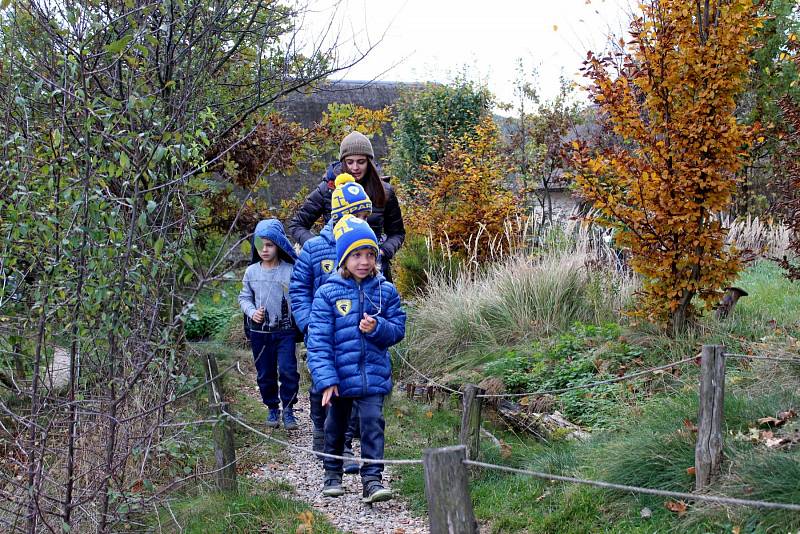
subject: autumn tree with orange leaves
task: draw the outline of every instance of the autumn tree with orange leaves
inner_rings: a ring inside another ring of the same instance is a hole
[[[624,46],[622,56],[600,58],[589,52],[583,71],[591,81],[590,91],[597,106],[621,142],[615,146],[595,152],[577,141],[574,145],[575,182],[583,196],[602,214],[597,222],[616,228],[616,243],[631,251],[631,267],[643,276],[643,304],[636,313],[667,326],[673,334],[682,331],[697,312],[691,301],[698,295],[709,309],[719,300],[722,289],[734,279],[741,266],[736,251],[727,248],[719,215],[729,206],[751,133],[735,119],[736,98],[745,87],[753,44],[753,36],[760,23],[753,0],[645,0],[641,6],[643,12],[631,22],[632,40]]]

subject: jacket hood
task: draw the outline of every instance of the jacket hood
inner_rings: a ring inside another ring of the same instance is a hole
[[[334,219],[330,219],[325,225],[321,231],[319,235],[325,239],[329,244],[335,246],[335,238],[333,232],[333,228],[335,225],[335,221],[332,220]]]
[[[260,221],[257,225],[254,232],[254,236],[270,240],[279,248],[279,257],[283,260],[293,264],[297,260],[297,256],[293,247],[286,236],[283,226],[279,220],[274,218]]]

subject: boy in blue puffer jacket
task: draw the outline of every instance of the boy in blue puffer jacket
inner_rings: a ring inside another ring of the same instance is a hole
[[[357,404],[360,416],[361,454],[363,458],[381,460],[384,456],[384,435],[383,400],[392,389],[391,366],[388,348],[402,340],[405,334],[406,313],[401,309],[399,295],[393,286],[377,270],[378,244],[374,233],[366,222],[347,214],[333,227],[336,243],[338,272],[316,291],[309,320],[307,364],[311,373],[315,391],[322,393],[322,406],[330,406],[325,425],[325,454],[341,455],[352,406]],[[360,468],[363,490],[363,501],[369,503],[389,500],[393,494],[381,484],[382,464],[366,463]],[[335,497],[345,493],[341,485],[343,463],[341,459],[324,458],[325,472],[322,495]]]
[[[335,179],[335,188],[331,196],[331,217],[319,235],[309,240],[304,244],[292,274],[289,290],[292,302],[294,319],[301,331],[307,336],[310,311],[315,293],[335,271],[336,255],[336,245],[333,233],[333,226],[347,213],[364,220],[372,213],[372,203],[361,185],[357,183],[350,174],[342,173]],[[322,452],[324,448],[324,424],[327,410],[321,405],[321,392],[315,392],[313,385],[310,392],[310,412],[312,424],[312,447],[315,452]],[[352,456],[352,441],[358,425],[357,411],[355,409],[346,435],[344,456]],[[346,462],[343,469],[347,473],[358,473],[359,465],[351,460]]]

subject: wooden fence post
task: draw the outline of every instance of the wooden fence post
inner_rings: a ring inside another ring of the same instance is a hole
[[[217,420],[213,429],[213,437],[215,452],[215,476],[217,488],[221,491],[233,491],[237,490],[236,469],[236,456],[233,423],[225,415],[228,409],[227,403],[224,402],[216,358],[212,355],[206,355],[206,372],[208,383],[209,408],[211,413]]]
[[[466,458],[466,447],[461,445],[436,449],[426,449],[423,453],[423,459],[425,483],[425,490],[428,506],[430,534],[477,534],[478,530],[469,493],[469,482],[467,468],[463,462]]]
[[[723,455],[723,432],[725,369],[725,356],[724,347],[719,345],[703,345],[701,360],[701,375],[699,395],[699,406],[697,440],[695,451],[695,460],[696,490],[701,490],[713,482],[720,472]]]
[[[463,399],[463,407],[461,427],[459,435],[459,443],[467,448],[467,458],[471,460],[477,460],[480,450],[481,404],[482,399],[477,396],[483,394],[484,390],[473,384],[468,384],[465,388]]]

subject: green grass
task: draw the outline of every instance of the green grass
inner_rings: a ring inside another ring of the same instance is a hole
[[[289,498],[284,495],[290,488],[280,485],[258,484],[248,482],[241,484],[238,493],[203,493],[174,500],[160,510],[157,518],[152,520],[155,532],[191,534],[268,532],[278,534],[295,534],[299,526],[304,524],[301,514],[311,511],[313,518],[311,522],[314,533],[326,534],[339,532],[330,525],[321,514],[314,512],[308,505]]]
[[[727,322],[727,333],[752,340],[756,340],[763,336],[773,334],[776,327],[791,333],[800,333],[800,282],[790,282],[783,274],[782,269],[772,262],[764,260],[756,263],[743,272],[736,285],[748,291],[749,295],[740,299],[731,318]],[[776,321],[774,326],[769,322]]]

